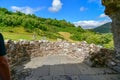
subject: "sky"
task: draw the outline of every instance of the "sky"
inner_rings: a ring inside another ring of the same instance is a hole
[[[105,9],[103,5],[102,7],[101,0],[0,0],[0,7],[6,8],[11,11],[18,11],[22,12],[26,14],[34,14],[39,17],[48,18],[56,19],[60,20],[64,20],[63,19],[74,24],[76,25],[74,26],[81,26],[83,28],[93,28],[101,25],[111,21],[111,19],[107,16],[104,14],[104,9]]]

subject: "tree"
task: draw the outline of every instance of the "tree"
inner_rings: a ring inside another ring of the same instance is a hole
[[[6,14],[10,14],[13,13],[9,11],[5,8],[0,8],[0,13]]]

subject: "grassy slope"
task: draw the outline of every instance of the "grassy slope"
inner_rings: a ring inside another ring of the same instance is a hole
[[[24,28],[22,27],[16,27],[14,28],[8,27],[6,28],[0,28],[0,30],[3,30],[2,34],[3,34],[5,39],[19,40],[20,39],[29,40],[33,40],[33,33],[26,32]],[[74,40],[70,39],[71,34],[68,32],[58,32],[61,36],[62,37],[66,40],[71,41],[69,42],[74,42]],[[42,37],[38,35],[36,35],[36,39],[38,40],[42,39]],[[55,41],[51,39],[50,39],[48,40]]]
[[[10,27],[2,28],[4,27],[1,28],[0,26],[0,31],[2,31],[2,35],[3,34],[5,39],[20,40],[20,39],[29,40],[33,40],[33,34],[35,33],[26,32],[24,28],[22,27],[16,27],[12,28]],[[70,32],[66,32],[61,30],[61,31],[58,32],[58,34],[62,37],[64,37],[62,38],[70,42],[77,42],[77,40],[75,40],[71,39],[71,36],[75,35]],[[96,33],[97,37],[95,37],[96,36],[92,34],[94,33],[89,32],[85,32],[83,35],[83,33],[81,34],[85,37],[83,38],[87,38],[86,41],[91,42],[89,41],[93,41],[94,44],[94,42],[95,40],[99,40],[101,39],[97,39],[95,38],[99,38],[101,36],[97,34]],[[103,44],[104,47],[113,49],[113,41],[112,39],[109,43]],[[44,38],[43,37],[45,36],[41,36],[37,35],[36,38],[38,40],[42,39],[46,39],[52,41],[56,41],[56,39],[46,38],[48,37]],[[109,35],[105,34],[107,35],[103,34],[102,35],[106,35],[102,37],[104,38],[105,37],[109,37],[103,40],[111,39],[111,35]],[[77,36],[80,38],[81,37],[83,36],[79,36],[79,34]],[[95,39],[94,41],[94,37]]]
[[[4,28],[0,28],[0,30],[4,30],[0,33],[2,33],[5,39],[19,40],[19,39],[32,40],[33,40],[33,33],[29,33],[25,31],[23,27],[16,27],[14,28],[8,27],[6,28],[2,29]],[[41,37],[37,35],[36,39],[37,37],[37,41],[39,39],[41,39]]]
[[[59,32],[60,35],[66,40],[71,41],[69,42],[74,42],[74,40],[70,39],[71,34],[68,32]]]

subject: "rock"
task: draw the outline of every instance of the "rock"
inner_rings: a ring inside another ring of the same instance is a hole
[[[120,66],[116,66],[114,67],[113,68],[113,69],[120,73]]]
[[[114,51],[103,48],[100,48],[102,49],[99,48],[97,48],[101,50],[97,51],[96,53],[96,51],[88,53],[90,54],[88,59],[90,59],[90,60],[93,64],[93,66],[102,66],[111,65],[112,67],[113,63],[112,61],[113,57]]]

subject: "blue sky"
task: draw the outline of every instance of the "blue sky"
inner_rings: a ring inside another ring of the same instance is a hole
[[[3,7],[8,9],[12,11],[20,11],[27,14],[34,14],[40,17],[47,18],[53,18],[53,19],[55,18],[59,20],[64,19],[67,21],[68,21],[75,24],[76,26],[80,25],[84,28],[92,28],[103,24],[110,21],[110,20],[104,13],[104,6],[101,5],[101,0],[1,0],[0,3],[0,7]]]

